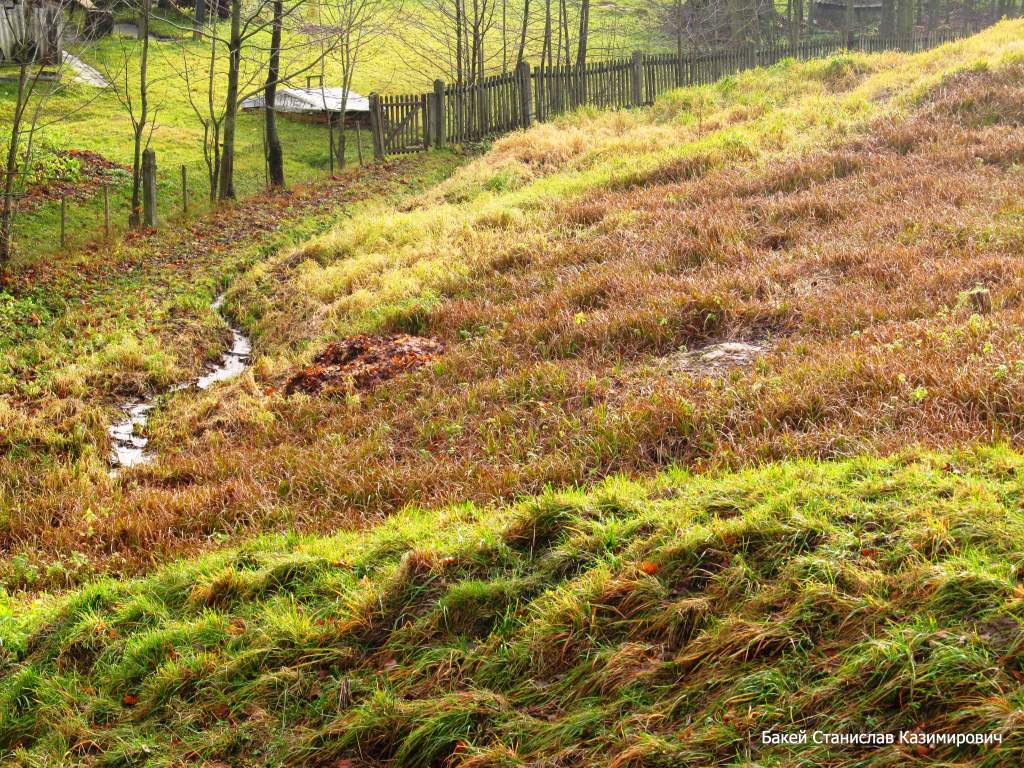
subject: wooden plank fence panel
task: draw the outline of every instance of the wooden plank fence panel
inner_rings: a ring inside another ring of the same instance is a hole
[[[0,63],[28,57],[31,62],[53,64],[60,62],[64,22],[62,10],[57,6],[31,6],[24,2],[8,7],[0,4]]]

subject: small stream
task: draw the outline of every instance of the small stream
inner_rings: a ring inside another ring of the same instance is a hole
[[[149,462],[155,457],[148,449],[148,439],[140,433],[149,421],[149,414],[155,408],[160,397],[164,394],[191,389],[206,390],[216,383],[234,378],[241,374],[251,364],[252,342],[237,328],[228,323],[233,337],[231,347],[223,355],[218,364],[210,368],[205,374],[187,382],[176,384],[164,393],[157,394],[145,399],[134,398],[123,403],[120,408],[124,418],[108,427],[112,445],[110,460],[111,467],[115,470],[132,467]],[[219,312],[224,300],[224,293],[216,298],[211,307],[215,312]]]

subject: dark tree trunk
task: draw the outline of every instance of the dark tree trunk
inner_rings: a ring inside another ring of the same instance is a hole
[[[9,136],[9,142],[4,175],[4,192],[0,217],[0,278],[4,275],[7,266],[13,254],[14,185],[17,172],[18,147],[20,142],[21,124],[24,115],[26,99],[26,89],[28,78],[28,63],[21,62],[18,72],[18,84],[13,118]]]
[[[231,0],[231,30],[229,46],[229,63],[223,134],[223,145],[219,178],[218,199],[222,201],[235,198],[236,194],[233,181],[233,165],[235,146],[236,123],[241,54],[241,0]]]
[[[207,14],[207,0],[196,0],[195,4],[193,24],[193,40],[198,41],[201,36],[201,31],[205,25]]]
[[[895,0],[882,0],[881,16],[880,23],[880,33],[883,38],[891,37],[895,31]]]
[[[522,23],[519,45],[517,55],[516,64],[517,70],[524,60],[528,29],[530,9],[530,0],[524,0],[523,18]]]
[[[590,5],[590,0],[582,0],[580,8],[580,12],[578,28],[578,39],[576,63],[577,67],[581,68],[585,65],[588,51]]]
[[[273,188],[283,188],[285,183],[282,147],[276,124],[276,94],[280,70],[280,59],[283,19],[283,0],[274,0],[271,45],[265,89],[265,117],[266,157],[269,184]]]
[[[143,141],[148,119],[148,62],[149,40],[148,28],[151,12],[151,0],[143,0],[139,23],[139,31],[141,42],[140,71],[139,69],[140,112],[136,120],[134,117],[132,195],[129,216],[129,226],[136,229],[142,225],[142,161]]]

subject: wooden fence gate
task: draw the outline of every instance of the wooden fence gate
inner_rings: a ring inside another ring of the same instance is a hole
[[[429,95],[397,96],[380,96],[371,93],[369,102],[374,151],[376,157],[420,151],[429,148],[431,143]]]

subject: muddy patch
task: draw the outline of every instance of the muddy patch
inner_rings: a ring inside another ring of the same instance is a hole
[[[735,368],[748,366],[768,351],[768,343],[762,339],[757,341],[725,341],[690,350],[681,350],[665,358],[665,362],[672,371],[704,376],[721,375]]]
[[[392,335],[360,335],[330,344],[314,358],[312,365],[293,376],[285,386],[285,395],[291,395],[298,392],[308,394],[321,394],[367,390],[380,383],[421,367],[443,353],[444,347],[440,342],[427,338],[396,334]]]

